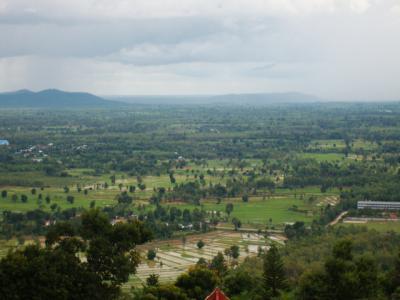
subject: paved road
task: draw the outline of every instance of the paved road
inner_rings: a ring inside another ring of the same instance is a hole
[[[344,216],[348,214],[348,211],[344,211],[331,222],[327,225],[330,226],[332,226],[337,224]]]

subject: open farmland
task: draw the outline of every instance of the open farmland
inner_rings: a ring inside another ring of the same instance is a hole
[[[7,252],[39,250],[38,258],[48,257],[50,266],[68,256],[68,263],[59,267],[73,265],[80,271],[90,265],[89,274],[99,279],[95,284],[112,282],[126,299],[142,299],[140,293],[149,293],[160,298],[158,287],[173,290],[178,287],[177,277],[184,273],[189,276],[198,276],[197,271],[206,272],[209,280],[214,274],[232,299],[253,299],[257,292],[249,291],[241,295],[234,288],[242,283],[258,290],[253,284],[262,281],[263,266],[262,258],[257,256],[258,247],[278,245],[271,261],[279,263],[279,255],[292,257],[282,262],[291,289],[282,292],[283,299],[296,299],[297,287],[307,275],[324,268],[325,258],[330,256],[335,241],[350,235],[354,241],[361,234],[364,246],[369,244],[370,236],[363,236],[370,227],[372,236],[381,234],[391,238],[399,231],[398,223],[367,223],[363,225],[334,224],[344,212],[350,217],[395,217],[393,212],[357,211],[357,201],[364,199],[379,201],[399,201],[400,106],[387,104],[393,113],[382,113],[382,107],[369,103],[360,114],[358,105],[328,104],[285,105],[260,106],[152,106],[140,105],[124,109],[75,111],[9,111],[0,120],[0,138],[9,142],[0,148],[0,256],[7,257]],[[235,261],[228,251],[224,258],[229,269],[204,263],[192,268],[203,257],[207,262],[231,246],[239,246],[240,256]],[[391,259],[377,261],[381,275],[391,268],[395,248],[385,255]],[[141,261],[136,274],[133,269],[134,258],[126,253],[139,248]],[[40,262],[41,274],[54,273],[52,268]],[[58,250],[69,255],[53,260],[52,255],[59,255]],[[206,244],[201,250],[196,246],[200,239]],[[362,255],[357,244],[354,259]],[[148,249],[155,249],[155,260]],[[190,299],[205,299],[191,295]]]
[[[238,245],[240,249],[239,262],[248,256],[257,255],[259,247],[265,248],[267,244],[273,241],[269,239],[265,239],[262,235],[251,233],[244,233],[220,231],[216,231],[206,234],[187,236],[185,243],[180,239],[170,240],[151,243],[138,247],[142,254],[142,262],[139,266],[137,274],[133,276],[125,287],[128,288],[133,285],[137,287],[145,283],[146,278],[151,274],[158,274],[161,282],[173,282],[176,278],[190,267],[195,265],[200,258],[204,258],[206,261],[210,261],[218,252],[224,253],[224,250],[233,245]],[[146,252],[150,249],[155,249],[157,253],[157,258],[153,261],[146,260]],[[202,249],[198,249],[196,244],[200,239],[206,244]],[[278,236],[273,238],[274,242],[283,243],[283,238]],[[227,262],[233,260],[225,255]]]
[[[365,228],[369,230],[375,230],[379,232],[385,233],[390,232],[395,232],[400,233],[400,222],[398,221],[387,221],[383,222],[377,221],[365,221],[367,222],[363,222],[355,223],[357,222],[348,223],[342,222],[344,223],[338,223],[337,226],[352,227],[361,228]]]
[[[162,206],[169,207],[175,206],[183,210],[186,209],[193,210],[197,208],[205,211],[210,214],[218,212],[222,215],[226,215],[226,203],[233,203],[233,210],[230,217],[240,219],[244,226],[254,226],[258,228],[266,225],[281,228],[287,223],[298,221],[309,223],[320,215],[320,207],[336,204],[338,192],[335,188],[322,194],[318,187],[308,187],[295,189],[277,189],[273,192],[262,192],[262,195],[250,195],[248,202],[243,202],[241,198],[226,198],[221,203],[217,203],[217,199],[213,198],[203,200],[200,205],[189,204],[178,201],[161,203]],[[120,192],[126,190],[129,185],[137,185],[137,179],[126,174],[117,174],[115,186],[110,183],[106,189],[103,182],[107,182],[107,178],[86,178],[87,182],[84,186],[79,185],[81,191],[76,184],[63,187],[59,186],[53,186],[41,188],[34,188],[36,193],[32,194],[32,187],[8,186],[1,188],[7,191],[7,197],[0,199],[0,211],[6,210],[23,212],[35,209],[42,209],[48,211],[56,209],[81,208],[88,208],[92,205],[99,208],[114,205],[118,203],[116,199]],[[156,189],[161,188],[171,189],[173,185],[169,182],[169,177],[165,176],[145,176],[141,179],[146,185],[146,190],[142,191],[137,188],[135,192],[131,194],[134,200],[131,206],[134,211],[138,211],[139,206],[145,205],[147,211],[156,207],[149,203],[148,199]],[[189,182],[193,179],[185,176],[177,176],[177,183]],[[25,203],[21,201],[21,195],[26,195],[28,199]],[[67,196],[72,196],[74,200],[71,204],[67,200]],[[68,193],[64,190],[68,186]],[[84,194],[84,189],[89,190]],[[214,181],[220,180],[215,177]],[[50,200],[46,201],[47,196]]]
[[[223,203],[217,204],[214,202],[209,202],[207,201],[202,204],[203,209],[208,212],[219,212],[225,215],[225,207],[226,203],[232,203],[234,207],[231,217],[235,217],[239,219],[243,222],[243,225],[270,225],[274,224],[280,227],[284,227],[284,223],[288,223],[298,221],[304,221],[310,223],[313,219],[313,206],[305,204],[305,201],[297,199],[277,196],[269,199],[263,199],[259,197],[250,198],[249,202],[245,203],[239,199],[231,199],[227,200]],[[179,207],[193,209],[194,206],[182,204],[177,206]],[[314,212],[317,213],[318,209]]]

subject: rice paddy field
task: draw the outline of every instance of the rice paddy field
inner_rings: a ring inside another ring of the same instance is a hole
[[[240,249],[240,254],[238,260],[240,261],[249,256],[257,255],[259,247],[265,248],[271,242],[283,243],[284,238],[280,236],[275,236],[270,239],[258,234],[220,231],[215,231],[206,234],[187,236],[185,243],[180,239],[161,241],[146,244],[138,247],[142,255],[142,260],[135,275],[131,277],[129,281],[123,288],[128,289],[135,287],[141,287],[145,282],[147,277],[151,274],[158,274],[160,282],[172,282],[182,273],[192,266],[195,265],[200,258],[204,258],[206,261],[210,261],[218,252],[224,253],[224,250],[233,245],[238,245]],[[146,254],[148,249],[155,249],[157,253],[156,259],[152,261],[146,259]],[[196,245],[200,239],[206,244],[201,250]],[[230,257],[225,256],[227,262],[231,261]]]

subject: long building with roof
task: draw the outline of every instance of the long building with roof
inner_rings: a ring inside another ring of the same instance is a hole
[[[357,209],[366,209],[385,210],[400,210],[400,202],[394,202],[376,201],[358,201],[357,204]]]

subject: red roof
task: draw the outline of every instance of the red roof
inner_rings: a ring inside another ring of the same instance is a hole
[[[219,288],[215,288],[213,292],[208,296],[207,296],[205,300],[228,300],[230,299],[226,296],[224,294]]]

